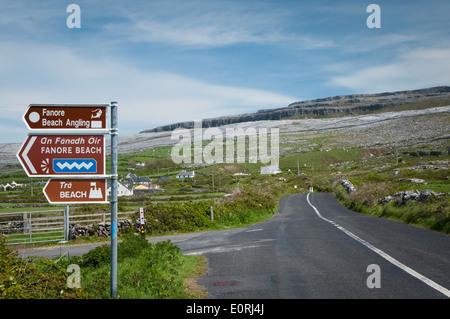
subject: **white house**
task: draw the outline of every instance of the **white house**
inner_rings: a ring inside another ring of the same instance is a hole
[[[133,194],[133,187],[130,185],[126,185],[120,181],[118,181],[117,195],[120,196],[132,196]],[[111,196],[111,185],[110,181],[108,181],[107,188],[107,195],[110,196]]]
[[[267,166],[261,167],[260,172],[260,174],[276,174],[281,173],[281,171],[278,166],[279,165],[269,165],[271,166]]]
[[[176,178],[194,178],[195,176],[195,171],[182,171],[176,175]]]
[[[21,184],[17,183],[14,181],[10,182],[12,183],[7,183],[6,185],[2,184],[0,184],[0,190],[5,190],[6,192],[7,188],[11,189],[15,189],[17,187],[24,187],[25,185],[26,184]]]

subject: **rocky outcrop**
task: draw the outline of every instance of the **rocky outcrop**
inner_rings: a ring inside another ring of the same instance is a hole
[[[348,194],[349,192],[349,194],[355,191],[356,190],[354,186],[350,181],[346,180],[342,180],[341,183],[341,184],[346,190]]]
[[[436,197],[436,198],[449,195],[447,194],[449,193],[437,193],[431,190],[424,190],[420,192],[418,191],[406,190],[408,191],[400,191],[391,196],[388,196],[384,198],[381,202],[382,204],[386,204],[393,200],[394,200],[398,198],[401,202],[403,204],[410,200],[420,201],[424,201],[430,197]]]
[[[402,178],[397,180],[401,182],[403,181],[415,183],[426,183],[425,180],[416,178]]]
[[[245,122],[299,118],[306,116],[323,116],[343,113],[350,114],[357,112],[366,112],[380,110],[390,107],[394,107],[411,103],[415,103],[422,100],[439,99],[450,100],[450,86],[444,86],[418,90],[391,92],[376,94],[362,94],[338,96],[298,102],[292,103],[286,107],[264,110],[260,110],[255,113],[250,113],[233,116],[229,116],[207,119],[202,120],[202,127],[205,128]],[[178,128],[183,128],[190,129],[194,128],[194,121],[189,121],[160,126],[156,128],[143,131],[140,133],[145,133],[167,131],[171,131]]]

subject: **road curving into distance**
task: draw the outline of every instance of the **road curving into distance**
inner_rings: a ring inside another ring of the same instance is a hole
[[[208,261],[207,271],[197,282],[207,290],[209,298],[226,299],[293,299],[336,298],[348,299],[365,298],[402,298],[426,299],[450,298],[450,235],[424,229],[396,221],[369,216],[351,211],[341,205],[331,193],[310,193],[284,196],[280,202],[278,213],[267,221],[243,228],[150,238],[149,241],[171,240],[185,254],[206,256]],[[66,253],[70,255],[81,255],[95,246],[87,244],[23,250],[19,251],[21,256],[37,255],[51,258]]]
[[[281,200],[278,214],[269,220],[246,228],[215,233],[206,233],[178,244],[186,254],[204,254],[208,259],[208,271],[199,282],[208,290],[210,298],[418,298],[450,298],[450,236],[440,233],[423,229],[396,221],[373,217],[351,211],[342,206],[331,193],[310,193],[284,196]]]

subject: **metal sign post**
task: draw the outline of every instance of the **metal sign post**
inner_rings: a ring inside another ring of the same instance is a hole
[[[110,199],[111,211],[111,278],[111,298],[116,298],[117,294],[117,219],[118,197],[117,193],[118,183],[118,109],[117,102],[111,102],[111,173],[111,195]]]
[[[118,111],[117,101],[110,104],[89,105],[69,104],[30,104],[23,118],[27,128],[37,133],[29,134],[16,156],[29,177],[52,177],[45,186],[44,193],[50,203],[108,203],[106,194],[105,155],[105,140],[104,135],[109,133],[111,137],[111,221],[112,225],[111,236],[111,297],[115,298],[117,294],[117,250],[118,166]],[[111,112],[111,128],[107,131],[106,118],[106,110],[109,105]],[[66,230],[68,227],[68,210],[65,216]],[[69,238],[67,232],[64,238]],[[40,133],[35,131],[45,131]]]

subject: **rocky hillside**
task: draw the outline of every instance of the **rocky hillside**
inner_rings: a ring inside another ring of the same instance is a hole
[[[328,134],[327,144],[331,147],[377,147],[381,145],[388,147],[419,148],[428,147],[427,152],[450,152],[449,120],[450,116],[450,87],[437,87],[422,90],[366,95],[357,95],[339,96],[294,103],[285,108],[264,110],[255,113],[231,117],[223,117],[202,121],[202,128],[210,126],[244,128],[278,128],[280,133],[284,135],[281,140],[280,155],[291,155],[305,150],[303,145],[307,139],[306,134]],[[174,145],[178,140],[172,140],[171,131],[178,127],[193,128],[193,121],[164,126],[133,135],[119,136],[119,153],[125,153],[149,148]],[[16,154],[21,144],[0,144],[0,168],[11,166],[11,169],[21,170]],[[109,143],[106,148],[109,154]]]
[[[401,111],[407,109],[419,109],[423,108],[450,105],[450,86],[443,86],[433,88],[405,91],[391,92],[376,94],[361,94],[337,96],[293,103],[286,107],[282,108],[262,110],[252,113],[233,116],[229,116],[207,119],[202,120],[202,127],[218,127],[224,125],[254,121],[293,119],[300,119],[306,116],[311,117],[336,116],[354,114],[361,114],[370,112],[391,111]],[[162,126],[152,129],[146,130],[140,133],[171,131],[177,128],[185,128],[189,129],[193,128],[193,121],[189,122],[182,122]]]

